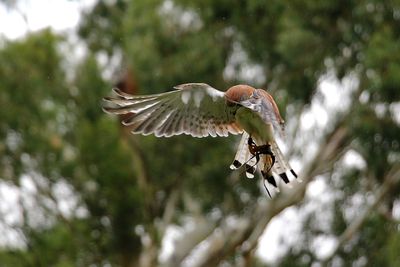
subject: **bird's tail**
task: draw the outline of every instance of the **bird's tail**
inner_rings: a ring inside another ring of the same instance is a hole
[[[279,176],[286,184],[298,177],[297,175],[293,170],[288,162],[287,162],[276,141],[269,142],[271,149],[272,155],[266,154],[261,154],[259,162],[256,164],[256,159],[249,151],[248,143],[249,135],[245,132],[244,132],[238,147],[234,160],[230,166],[230,168],[234,170],[242,167],[245,169],[247,178],[253,178],[258,167],[264,179],[264,186],[271,197],[270,191],[279,191],[278,183],[274,176]],[[269,190],[274,189],[276,190]]]
[[[275,162],[272,168],[272,172],[273,172],[279,175],[282,180],[286,183],[288,183],[295,178],[299,178],[283,155],[276,141],[274,141],[270,143],[272,152],[275,156]]]
[[[271,149],[272,155],[267,154],[262,156],[258,166],[265,181],[272,185],[275,189],[279,191],[277,182],[275,179],[274,174],[279,177],[287,184],[294,180],[298,178],[297,174],[293,170],[288,162],[283,155],[276,141],[271,141],[273,142],[269,142]],[[268,193],[269,193],[267,185],[264,183],[265,188],[266,188]],[[300,182],[302,180],[297,180]]]
[[[248,141],[249,137],[248,133],[244,132],[243,132],[241,140],[238,146],[237,153],[236,151],[235,157],[230,167],[233,170],[238,169],[243,166],[244,167],[246,172],[246,176],[249,178],[253,178],[256,171],[256,159],[250,152],[248,148]]]

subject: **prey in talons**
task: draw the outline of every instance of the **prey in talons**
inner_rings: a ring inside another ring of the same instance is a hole
[[[273,161],[270,167],[271,169],[275,162],[275,156],[272,151],[271,149],[271,145],[269,144],[257,146],[251,137],[249,137],[248,140],[248,148],[250,153],[256,158],[256,162],[253,167],[258,163],[260,159],[260,155],[269,155]]]
[[[249,172],[249,168],[250,168],[250,172],[254,170],[255,172],[255,166],[259,163],[260,159],[260,155],[268,155],[270,159],[269,166],[266,172],[263,170],[261,171],[262,175],[264,178],[264,182],[263,184],[270,198],[272,197],[265,183],[266,180],[270,183],[276,187],[277,187],[276,183],[274,179],[271,174],[268,174],[272,168],[275,163],[275,156],[271,149],[271,145],[270,144],[260,145],[261,146],[256,145],[256,144],[250,136],[248,139],[248,146],[249,152],[253,155],[252,158],[256,157],[256,163],[252,166],[246,167],[246,171]]]

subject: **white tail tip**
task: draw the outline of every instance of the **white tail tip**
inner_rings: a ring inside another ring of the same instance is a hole
[[[249,178],[254,178],[254,174],[252,174],[248,172],[246,172],[246,177]]]

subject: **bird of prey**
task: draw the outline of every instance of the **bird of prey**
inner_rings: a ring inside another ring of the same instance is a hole
[[[188,83],[173,87],[177,90],[158,94],[146,95],[130,95],[117,88],[113,88],[114,96],[103,98],[108,103],[102,108],[105,112],[113,114],[128,114],[122,122],[125,126],[129,126],[132,133],[146,135],[153,134],[158,137],[167,137],[183,134],[190,135],[194,137],[219,136],[227,136],[231,134],[243,134],[233,162],[229,168],[233,169],[245,168],[247,178],[252,178],[258,167],[261,172],[268,195],[271,196],[265,181],[278,190],[278,185],[274,175],[279,176],[285,183],[289,183],[289,177],[297,178],[296,174],[285,159],[276,141],[276,136],[284,136],[284,123],[273,97],[263,89],[256,89],[247,85],[236,85],[230,88],[225,92],[216,89],[205,83]]]

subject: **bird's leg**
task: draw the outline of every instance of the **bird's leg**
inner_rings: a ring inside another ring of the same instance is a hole
[[[270,181],[267,176],[265,176],[272,168],[275,163],[275,156],[271,149],[271,145],[269,144],[257,146],[251,137],[249,137],[248,142],[248,148],[250,153],[256,158],[256,163],[251,167],[247,167],[246,171],[255,166],[256,166],[260,159],[260,155],[269,155],[271,158],[272,163],[271,164],[266,172],[262,171],[261,172],[264,178],[263,183],[264,187],[267,192],[269,197],[272,198],[272,197],[266,185],[266,181],[270,183]],[[273,178],[272,179],[274,182]]]
[[[254,158],[255,156],[256,160],[256,162],[250,167],[252,168],[256,166],[260,160],[260,155],[261,154],[257,153],[251,158]]]
[[[248,148],[250,152],[252,155],[256,155],[256,152],[257,146],[251,137],[249,137],[248,140]]]
[[[248,142],[248,147],[251,154],[256,157],[257,160],[255,165],[257,164],[260,159],[260,155],[268,155],[270,156],[272,160],[272,164],[271,167],[274,165],[275,161],[275,156],[272,151],[271,149],[271,145],[269,144],[258,146],[255,143],[251,137],[249,137]]]
[[[268,155],[271,157],[272,161],[271,168],[274,165],[275,161],[275,156],[272,151],[271,149],[271,145],[269,144],[265,144],[267,145],[258,146],[257,145],[256,150],[259,154]]]
[[[260,154],[257,150],[258,146],[255,143],[251,137],[249,137],[248,140],[248,146],[249,152],[254,156],[251,159],[255,157],[256,158],[256,162],[255,163],[252,167],[256,166],[260,159]]]

